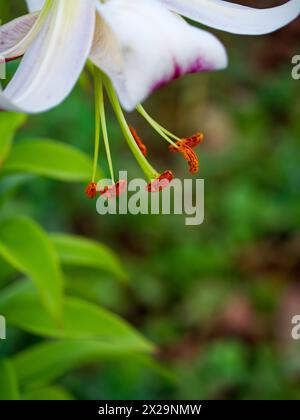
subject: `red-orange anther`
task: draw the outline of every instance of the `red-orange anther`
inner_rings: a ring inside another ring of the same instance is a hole
[[[178,142],[176,148],[172,146],[170,147],[170,151],[175,152],[180,152],[188,163],[189,167],[189,170],[191,174],[196,174],[199,170],[199,160],[196,154],[191,147],[190,147]]]
[[[169,170],[167,171],[166,171],[162,174],[156,179],[149,184],[148,184],[147,188],[148,192],[159,192],[163,190],[164,188],[168,187],[170,182],[174,179],[173,173]]]
[[[144,144],[134,128],[131,126],[129,126],[129,128],[133,137],[135,140],[135,141],[143,155],[146,157],[148,152],[147,149],[146,145]]]
[[[125,191],[127,183],[125,180],[120,180],[115,184],[110,186],[106,186],[103,190],[100,191],[100,195],[102,196],[106,196],[108,198],[114,198],[118,197]]]
[[[198,158],[196,154],[190,147],[186,146],[184,148],[183,146],[181,151],[185,159],[188,163],[189,167],[189,172],[192,174],[196,174],[199,170],[199,162]]]
[[[97,184],[95,182],[90,182],[86,188],[85,192],[87,197],[91,199],[94,199],[97,195]]]
[[[169,150],[174,153],[182,153],[189,166],[189,170],[191,174],[196,174],[199,170],[199,160],[196,154],[193,149],[203,142],[205,136],[201,133],[198,133],[193,136],[183,139],[179,141],[174,145],[169,146]]]
[[[191,137],[185,138],[176,142],[176,146],[169,146],[169,150],[172,152],[180,152],[180,150],[179,149],[184,146],[186,146],[192,149],[196,148],[199,145],[204,141],[204,134],[202,133],[197,133]]]
[[[182,140],[184,144],[185,145],[193,149],[199,145],[204,141],[204,134],[202,133],[196,133],[196,134],[188,138],[186,138]]]

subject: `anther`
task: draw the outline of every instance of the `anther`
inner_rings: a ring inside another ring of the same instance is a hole
[[[182,140],[183,143],[187,146],[193,149],[199,145],[204,141],[204,134],[202,133],[196,133],[196,134],[188,138]]]
[[[179,152],[181,147],[186,146],[192,149],[196,148],[199,145],[204,141],[204,134],[202,133],[196,133],[196,134],[190,137],[177,141],[175,145],[173,145],[169,146],[169,150],[172,152]]]
[[[198,173],[199,169],[199,161],[197,156],[195,152],[190,147],[186,146],[183,146],[181,152],[182,152],[185,159],[188,163],[189,167],[189,171],[191,174],[195,174]]]
[[[97,188],[97,184],[95,182],[90,182],[86,188],[85,192],[87,197],[91,199],[94,199],[97,195],[98,193]]]
[[[137,133],[135,129],[131,126],[129,126],[130,131],[137,145],[142,153],[146,158],[147,155],[147,148]]]
[[[153,181],[149,184],[148,184],[147,188],[148,192],[159,192],[168,187],[171,182],[172,182],[174,178],[173,173],[169,170],[167,171],[166,171]]]
[[[175,145],[169,146],[169,150],[174,153],[182,153],[185,159],[189,165],[189,172],[192,174],[196,174],[199,170],[199,160],[196,154],[193,149],[195,148],[204,141],[204,137],[203,133],[197,133],[189,138],[187,138],[177,141]]]
[[[125,180],[120,180],[115,184],[110,186],[106,186],[103,190],[100,191],[100,195],[109,198],[109,199],[118,197],[125,191],[127,183]]]

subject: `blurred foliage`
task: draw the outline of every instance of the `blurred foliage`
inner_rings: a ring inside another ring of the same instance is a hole
[[[29,274],[33,268],[14,265],[15,255],[5,256],[10,265],[0,258],[0,285],[9,289],[1,294],[0,309],[9,303],[34,302],[32,312],[13,311],[9,317],[8,340],[0,342],[1,374],[9,385],[3,392],[10,392],[12,398],[18,398],[17,381],[21,384],[22,398],[70,398],[89,399],[187,398],[258,399],[300,399],[300,344],[291,340],[291,317],[300,311],[300,203],[299,196],[300,174],[300,83],[291,79],[291,56],[300,52],[300,21],[281,31],[262,38],[240,37],[217,33],[229,48],[230,68],[222,73],[189,76],[156,93],[146,104],[146,109],[167,128],[183,136],[202,130],[206,133],[206,142],[201,151],[201,175],[206,181],[205,223],[198,227],[185,227],[182,216],[97,216],[94,205],[84,198],[85,163],[93,150],[93,110],[92,91],[87,77],[83,76],[76,89],[63,105],[44,115],[31,117],[19,131],[10,155],[11,140],[0,125],[1,142],[5,143],[0,159],[6,158],[0,185],[1,217],[32,218],[48,232],[64,232],[63,236],[49,236],[35,226],[57,256],[71,304],[87,300],[95,317],[101,316],[96,309],[99,305],[124,317],[158,347],[157,361],[131,352],[130,346],[112,350],[110,342],[100,346],[95,338],[99,334],[97,321],[78,325],[79,333],[88,330],[90,337],[76,345],[77,323],[71,318],[67,337],[52,343],[37,337],[49,334],[46,297],[40,299],[29,283],[11,283],[17,278],[16,269],[34,280],[39,289],[39,277]],[[129,114],[128,119],[136,128],[149,148],[150,157],[160,169],[171,168],[179,178],[186,176],[186,166],[175,156],[168,154],[168,148],[136,114]],[[109,114],[109,129],[115,166],[120,170],[127,169],[132,177],[140,174],[126,147],[113,115]],[[59,147],[68,146],[68,153],[78,153],[77,163],[47,168],[42,142],[44,138],[59,141]],[[120,263],[97,264],[107,260],[96,253],[111,252],[95,244],[99,241],[111,247],[126,266],[129,277],[127,281]],[[19,12],[20,1],[0,2],[3,20]],[[38,142],[40,159],[22,160],[20,152],[29,138],[28,149]],[[6,124],[13,131],[24,123],[22,116]],[[29,248],[30,238],[20,234],[18,247]],[[143,345],[144,341],[130,329],[129,335]],[[35,320],[34,310],[44,311],[44,317]],[[87,244],[77,239],[79,235],[94,240]],[[7,114],[0,114],[3,128],[8,118]],[[51,328],[50,337],[57,337],[57,329]],[[107,168],[101,157],[101,167],[106,174]],[[61,292],[53,291],[52,298]]]

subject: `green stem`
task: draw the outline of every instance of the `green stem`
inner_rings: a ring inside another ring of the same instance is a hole
[[[150,164],[144,156],[137,145],[135,140],[132,135],[127,123],[123,112],[116,94],[112,85],[110,81],[106,75],[102,73],[102,79],[104,83],[106,89],[111,103],[120,125],[121,129],[126,140],[131,150],[139,165],[145,174],[149,181],[158,178],[159,174]]]

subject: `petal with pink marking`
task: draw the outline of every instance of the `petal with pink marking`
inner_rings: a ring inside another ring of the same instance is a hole
[[[200,29],[192,27],[180,17],[174,14],[156,0],[111,0],[105,4],[98,3],[97,8],[98,12],[95,37],[91,57],[92,61],[109,76],[117,92],[123,107],[127,110],[132,110],[152,92],[158,88],[187,73],[201,72],[222,69],[227,66],[227,56],[224,47],[216,37]]]

